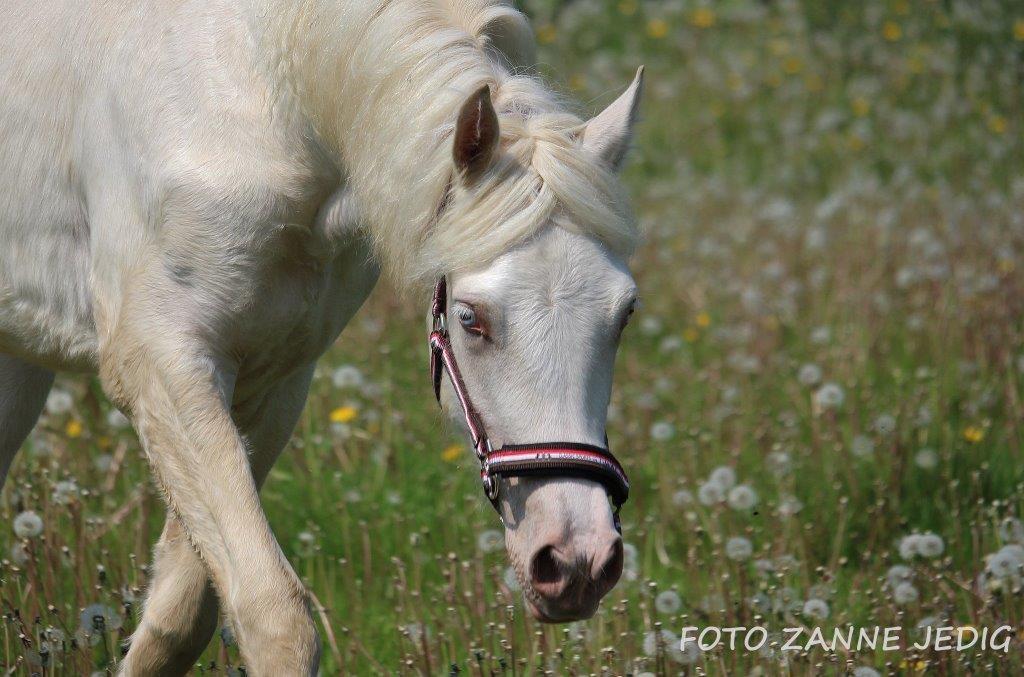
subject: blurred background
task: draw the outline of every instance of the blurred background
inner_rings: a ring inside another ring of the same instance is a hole
[[[321,365],[305,417],[263,492],[266,510],[283,548],[312,591],[324,642],[323,674],[812,674],[1021,673],[1020,639],[1006,652],[785,652],[771,646],[755,653],[680,651],[677,635],[684,626],[903,626],[908,643],[933,625],[1021,628],[1024,554],[1022,438],[1024,181],[1024,4],[999,0],[753,0],[537,1],[524,5],[535,25],[545,75],[589,116],[615,98],[641,63],[648,68],[642,125],[626,176],[646,239],[633,264],[643,301],[620,351],[609,426],[611,442],[635,484],[623,515],[627,573],[593,620],[568,626],[538,626],[525,612],[506,560],[500,526],[480,492],[473,459],[438,414],[429,386],[422,304],[405,302],[383,284]],[[16,674],[106,674],[139,618],[151,552],[165,513],[130,427],[89,378],[60,378],[41,424],[17,460],[0,502],[0,666]],[[226,627],[211,645],[195,674],[238,674],[238,648]]]

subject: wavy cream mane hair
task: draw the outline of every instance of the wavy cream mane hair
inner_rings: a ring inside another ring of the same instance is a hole
[[[296,80],[319,83],[340,80],[344,90],[313,106],[319,133],[336,141],[342,150],[351,185],[383,265],[398,281],[408,284],[433,280],[442,274],[482,265],[550,223],[594,235],[617,253],[628,256],[635,246],[637,234],[627,201],[610,167],[581,148],[584,121],[569,112],[559,98],[526,70],[534,62],[535,44],[526,18],[503,0],[387,0],[366,4],[365,14],[351,20],[365,28],[358,43],[331,51],[328,47],[342,37],[328,33],[339,22],[317,17],[333,0],[307,0],[308,8],[293,30],[322,26],[329,31],[318,36],[320,56],[303,61],[303,54],[281,49],[304,74]],[[490,167],[469,186],[453,178],[452,138],[458,110],[468,97],[487,84],[500,121],[501,145]],[[351,101],[353,105],[331,106],[330,101]]]

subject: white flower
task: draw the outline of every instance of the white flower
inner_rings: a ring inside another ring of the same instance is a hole
[[[67,413],[71,411],[74,405],[74,401],[73,397],[69,392],[60,389],[54,388],[49,394],[46,401],[46,409],[49,414],[55,416],[59,416]]]
[[[899,583],[910,582],[913,577],[913,570],[909,567],[905,565],[901,565],[897,564],[890,567],[886,574],[886,579],[888,584],[891,588],[895,588]]]
[[[758,498],[757,494],[749,485],[743,484],[732,488],[728,494],[728,505],[735,510],[740,511],[750,510],[757,504]]]
[[[516,592],[520,590],[521,586],[517,575],[514,568],[510,566],[506,568],[503,576],[503,580],[505,584],[511,591]]]
[[[717,484],[725,491],[734,486],[736,482],[736,475],[734,470],[728,466],[719,466],[712,471],[709,477],[709,481]]]
[[[893,591],[893,598],[896,604],[901,606],[910,604],[914,602],[919,598],[919,594],[917,590],[911,583],[904,582],[896,585]]]
[[[791,496],[784,496],[779,499],[778,509],[779,515],[783,517],[791,517],[800,511],[804,507],[801,501],[795,497]]]
[[[83,609],[80,615],[81,628],[85,630],[87,634],[116,630],[121,627],[123,620],[121,616],[112,608],[106,605],[100,604],[92,604]]]
[[[769,454],[768,459],[770,465],[769,469],[773,475],[780,477],[787,474],[791,468],[792,462],[790,455],[786,452],[782,451],[776,451]]]
[[[332,377],[332,382],[335,388],[342,389],[350,388],[353,389],[358,388],[363,384],[364,380],[361,371],[356,367],[352,365],[343,365],[334,370]]]
[[[727,557],[735,561],[743,561],[747,559],[752,555],[753,547],[749,539],[738,536],[729,538],[725,546],[725,552]]]
[[[912,559],[919,554],[918,545],[920,537],[917,533],[903,537],[901,540],[898,547],[901,558],[908,560]]]
[[[865,458],[871,456],[874,451],[874,443],[872,439],[864,435],[857,435],[852,440],[850,446],[850,453],[859,458]]]
[[[888,414],[882,414],[877,417],[874,423],[874,428],[877,433],[882,436],[886,436],[890,435],[895,431],[897,424],[896,418]]]
[[[675,506],[682,507],[693,503],[694,499],[693,493],[686,489],[679,489],[672,495],[672,501]]]
[[[29,554],[23,543],[21,541],[17,541],[10,547],[10,558],[13,563],[19,566],[23,566],[29,562]]]
[[[825,619],[829,616],[830,610],[828,604],[822,599],[813,598],[808,600],[804,603],[802,611],[804,615],[816,619],[821,620]]]
[[[1004,542],[1011,543],[1017,543],[1024,542],[1024,526],[1019,519],[1011,517],[1006,517],[1001,523],[999,527],[999,533],[1000,537]]]
[[[679,611],[682,605],[681,599],[678,593],[672,590],[665,590],[658,594],[655,599],[655,607],[657,611],[663,614],[674,614]]]
[[[818,384],[822,377],[822,370],[818,365],[811,363],[807,363],[800,368],[798,374],[798,381],[805,386],[813,386]]]
[[[641,321],[640,326],[642,332],[647,335],[654,335],[660,333],[662,330],[662,323],[660,319],[654,315],[646,314]]]
[[[54,487],[51,497],[54,503],[61,505],[69,505],[78,495],[79,491],[77,483],[72,479],[57,482]]]
[[[107,424],[110,428],[117,429],[122,429],[128,426],[130,422],[128,418],[118,409],[111,409],[108,413],[106,418]]]
[[[859,666],[855,668],[852,673],[853,677],[881,677],[880,673],[872,667],[866,666]]]
[[[709,506],[721,503],[725,498],[725,493],[722,487],[718,484],[712,481],[707,481],[698,488],[698,499],[702,505]]]
[[[666,421],[660,421],[653,424],[650,429],[650,435],[653,440],[658,441],[666,441],[672,438],[675,433],[675,429],[673,425]]]
[[[657,633],[652,631],[645,634],[643,642],[643,650],[644,654],[650,657],[657,656],[660,643],[662,647],[666,648],[678,642],[674,635],[669,631],[664,629]]]
[[[34,511],[29,510],[21,513],[16,516],[13,521],[13,529],[15,534],[20,538],[33,538],[41,534],[44,526],[43,521]]]
[[[944,550],[944,543],[941,537],[933,533],[925,533],[918,538],[917,545],[917,551],[921,556],[929,559],[933,559],[940,556]]]
[[[929,470],[934,469],[938,464],[939,459],[937,453],[933,450],[929,448],[925,448],[918,451],[914,456],[915,463],[920,469]]]
[[[826,326],[820,326],[813,329],[810,335],[811,342],[818,345],[822,345],[827,343],[831,340],[832,334],[831,329]]]
[[[1024,547],[1014,544],[1005,546],[995,553],[987,557],[986,570],[995,577],[1004,579],[1009,578],[1017,579],[1021,573],[1021,568],[1024,564]]]
[[[822,385],[814,394],[814,400],[818,409],[823,410],[832,410],[840,408],[845,400],[845,394],[843,390],[839,385],[832,382],[829,382]]]
[[[480,551],[484,553],[489,553],[494,552],[502,547],[504,540],[504,536],[497,530],[489,529],[480,533],[477,539],[477,546]]]

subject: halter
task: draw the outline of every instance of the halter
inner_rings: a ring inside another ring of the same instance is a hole
[[[628,498],[630,484],[622,466],[607,448],[577,442],[546,442],[526,444],[506,444],[496,451],[492,448],[480,415],[473,405],[458,367],[451,345],[447,322],[447,301],[446,278],[441,276],[435,287],[431,310],[433,321],[433,328],[429,335],[431,375],[435,396],[440,404],[440,395],[442,372],[447,372],[464,414],[474,449],[480,465],[481,480],[485,494],[500,516],[498,500],[500,478],[533,476],[574,477],[596,481],[605,488],[614,506],[615,528],[621,532],[619,513],[621,506]]]

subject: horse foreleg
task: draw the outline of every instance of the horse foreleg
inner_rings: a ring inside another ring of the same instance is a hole
[[[7,472],[16,453],[34,426],[42,410],[54,379],[53,372],[27,363],[16,358],[0,354],[0,488],[4,483]]]
[[[129,331],[117,332],[101,355],[101,373],[106,391],[129,409],[155,475],[166,496],[168,506],[209,571],[220,602],[230,618],[247,668],[254,675],[315,675],[319,661],[319,639],[308,608],[305,588],[282,554],[260,505],[257,484],[249,463],[248,450],[228,410],[233,372],[213,356],[217,351],[196,345],[193,336],[178,336],[159,312],[134,313],[133,326],[155,328],[142,336]],[[131,647],[124,672],[138,675],[133,666],[144,665],[144,647]]]
[[[125,674],[180,675],[193,665],[207,645],[217,626],[218,612],[217,600],[206,567],[186,537],[176,517],[168,515],[163,534],[155,550],[154,571],[142,620],[131,641],[131,647],[123,668]],[[260,486],[286,443],[303,409],[313,370],[312,365],[269,392],[263,399],[263,406],[242,420],[235,419],[249,444],[253,479]]]

